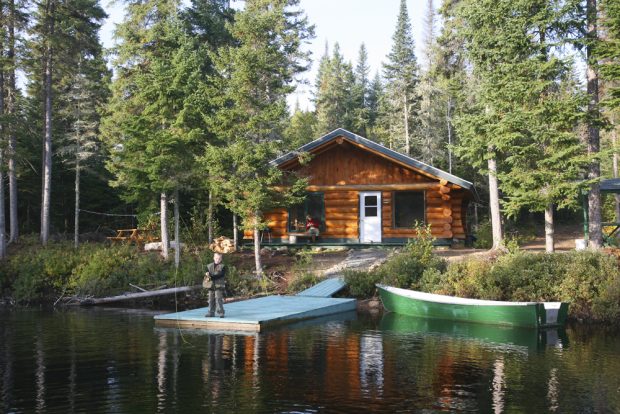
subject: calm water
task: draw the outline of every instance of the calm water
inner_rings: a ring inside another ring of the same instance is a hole
[[[292,326],[261,334],[244,335],[158,328],[153,325],[152,313],[132,310],[78,309],[67,311],[14,311],[0,314],[0,386],[3,412],[29,413],[44,412],[168,413],[221,412],[226,413],[279,412],[488,412],[539,413],[620,412],[620,333],[595,329],[571,328],[538,336],[535,331],[427,322],[390,315],[374,317],[349,314],[311,324]]]

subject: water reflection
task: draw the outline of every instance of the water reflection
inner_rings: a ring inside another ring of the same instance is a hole
[[[302,412],[388,412],[417,410],[440,411],[517,412],[578,412],[604,406],[601,412],[620,410],[620,376],[620,334],[561,332],[505,329],[466,324],[440,323],[388,314],[378,318],[347,316],[342,320],[331,318],[320,323],[282,328],[264,333],[244,334],[153,328],[152,315],[129,312],[76,311],[58,314],[39,312],[0,314],[0,377],[4,412]],[[566,347],[568,335],[572,346]]]
[[[418,318],[405,315],[400,315],[393,313],[386,313],[382,318],[380,326],[382,330],[405,334],[426,336],[431,335],[445,336],[457,340],[471,340],[500,349],[519,351],[529,351],[551,347],[562,349],[568,345],[568,338],[564,328],[540,330],[527,328],[501,326]]]

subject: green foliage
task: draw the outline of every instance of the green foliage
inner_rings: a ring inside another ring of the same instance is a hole
[[[432,253],[434,239],[431,234],[429,226],[417,226],[416,231],[416,238],[410,240],[406,246],[399,252],[394,254],[381,266],[372,272],[345,271],[345,280],[348,284],[351,294],[357,297],[366,297],[372,295],[376,282],[402,288],[417,289],[424,274],[441,273],[446,269],[446,261]]]
[[[353,297],[360,298],[366,298],[374,296],[376,289],[375,285],[381,282],[383,274],[379,272],[370,272],[350,270],[344,270],[344,280],[347,285],[348,291]]]
[[[570,301],[569,313],[572,318],[600,321],[615,321],[620,315],[620,273],[615,258],[606,254],[593,252],[572,252],[552,254],[542,254],[519,251],[501,256],[496,261],[485,259],[471,259],[450,264],[444,273],[426,272],[420,282],[420,289],[435,293],[464,297],[496,300],[519,301]]]
[[[600,4],[601,12],[604,17],[600,20],[605,31],[605,35],[596,47],[596,58],[600,63],[600,69],[603,79],[607,80],[607,95],[603,102],[610,108],[617,110],[620,106],[620,88],[617,81],[620,80],[620,4],[615,0],[601,0]]]
[[[415,47],[411,24],[405,0],[401,0],[396,28],[392,38],[393,44],[384,67],[384,73],[386,89],[383,99],[384,108],[381,112],[381,121],[390,132],[388,138],[390,147],[395,148],[409,154],[413,148],[412,143],[413,132],[418,128],[420,102],[418,89],[419,81],[418,65],[415,53]]]
[[[325,54],[320,61],[316,81],[316,113],[317,121],[314,135],[320,136],[338,128],[353,129],[353,111],[356,106],[354,91],[355,78],[351,64],[345,61],[340,51],[339,44],[335,43],[331,57]]]
[[[169,286],[195,285],[201,282],[206,264],[212,260],[212,252],[208,251],[196,253],[184,252],[183,261],[178,270],[174,268],[174,264],[163,260],[157,252],[141,252],[132,246],[107,246],[84,244],[75,250],[68,242],[50,244],[45,248],[41,248],[34,242],[23,245],[6,260],[0,264],[0,286],[4,294],[12,295],[17,301],[25,302],[55,299],[62,294],[85,296],[105,296],[133,290],[128,283],[147,288],[156,288],[164,285]],[[236,271],[233,266],[229,271],[234,279]]]
[[[291,294],[294,294],[311,287],[320,282],[320,278],[312,272],[303,272],[301,273],[295,272],[293,278],[288,281],[287,291]]]

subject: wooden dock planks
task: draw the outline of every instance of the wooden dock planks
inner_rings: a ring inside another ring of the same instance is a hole
[[[356,299],[333,298],[302,296],[271,296],[224,304],[226,318],[213,317],[209,318],[205,316],[209,308],[201,308],[175,313],[159,315],[155,316],[155,323],[160,326],[166,326],[213,329],[218,330],[253,331],[259,332],[270,326],[286,324],[306,319],[310,319],[350,311],[356,309]]]
[[[297,296],[320,297],[330,297],[336,293],[344,288],[347,284],[340,278],[331,278],[323,281],[301,292],[297,293]]]

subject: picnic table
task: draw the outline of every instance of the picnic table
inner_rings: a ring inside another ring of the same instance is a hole
[[[118,242],[123,243],[133,244],[134,242],[137,246],[141,246],[147,243],[154,242],[159,240],[155,233],[153,229],[141,229],[135,228],[133,229],[121,229],[117,230],[116,236],[112,237],[107,237],[113,244]]]
[[[613,239],[618,236],[620,228],[620,222],[604,222],[600,224],[602,224],[603,230],[603,236],[605,244],[613,244]]]

